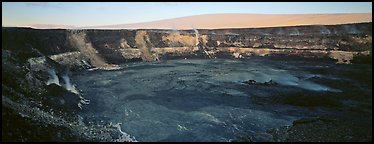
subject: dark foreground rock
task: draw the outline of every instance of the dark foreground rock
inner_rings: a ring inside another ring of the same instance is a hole
[[[14,51],[2,50],[2,141],[6,142],[10,141],[18,142],[25,141],[29,142],[50,141],[134,141],[126,133],[119,133],[118,125],[108,124],[97,125],[84,123],[81,117],[76,113],[85,105],[90,103],[85,99],[75,90],[75,86],[69,81],[69,75],[64,67],[57,63],[40,53],[41,57],[33,59],[21,59]],[[24,53],[30,52],[33,49],[30,49]]]
[[[372,141],[372,130],[371,125],[367,125],[367,126],[342,120],[335,119],[330,117],[312,117],[310,118],[305,118],[294,121],[292,126],[284,126],[279,128],[273,129],[269,129],[267,132],[273,136],[274,141],[302,142],[368,142]]]
[[[40,124],[36,123],[29,118],[23,117],[12,110],[12,109],[2,107],[2,130],[3,128],[2,137],[2,142],[13,142],[17,141],[22,142],[28,142],[49,141],[82,141],[84,140],[73,133],[69,128],[51,124]]]

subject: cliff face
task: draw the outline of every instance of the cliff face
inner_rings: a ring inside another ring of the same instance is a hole
[[[105,67],[109,64],[118,64],[130,61],[152,61],[176,57],[189,57],[193,56],[206,57],[225,57],[242,58],[254,55],[264,56],[277,54],[286,55],[293,55],[311,57],[323,57],[335,59],[339,63],[350,63],[355,57],[362,56],[371,57],[372,42],[371,23],[362,23],[358,24],[352,24],[328,26],[310,26],[288,27],[265,28],[249,29],[185,30],[181,31],[163,30],[44,30],[9,28],[3,28],[3,41],[2,48],[11,50],[24,58],[38,57],[29,51],[30,47],[37,49],[42,53],[49,56],[54,60],[62,64],[81,66],[86,63],[93,67]]]

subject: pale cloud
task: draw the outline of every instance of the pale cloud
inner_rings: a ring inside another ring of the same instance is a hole
[[[180,5],[188,4],[191,2],[160,2],[161,4],[173,6]]]
[[[59,7],[61,6],[60,3],[54,2],[26,2],[25,5],[28,6],[44,7]]]

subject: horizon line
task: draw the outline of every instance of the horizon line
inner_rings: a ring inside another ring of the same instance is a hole
[[[195,16],[212,15],[218,15],[233,14],[237,14],[258,15],[326,15],[326,14],[330,15],[349,14],[372,14],[372,12],[368,12],[364,13],[360,12],[362,13],[313,13],[293,14],[289,13],[283,14],[278,14],[260,13],[213,13],[201,14],[185,16],[176,17],[163,19],[156,20],[150,21],[139,22],[131,23],[120,23],[114,24],[96,25],[89,25],[81,26],[65,24],[58,24],[44,23],[46,24],[41,23],[25,24],[13,26],[2,26],[5,27],[30,27],[33,25],[44,25],[57,26],[73,28],[81,28],[83,29],[91,27],[98,27],[98,26],[102,27],[106,26],[125,25],[138,24],[145,23],[156,22],[160,21],[176,19],[183,18],[191,17]]]

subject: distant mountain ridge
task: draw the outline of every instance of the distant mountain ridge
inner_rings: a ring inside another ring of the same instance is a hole
[[[105,25],[99,26],[77,27],[73,26],[55,25],[43,25],[43,24],[23,26],[24,27],[28,27],[40,29],[51,29],[55,28],[76,29],[194,29],[192,28],[201,29],[211,29],[234,28],[253,28],[272,27],[291,26],[314,25],[327,25],[346,24],[351,23],[372,22],[372,13],[349,13],[345,14],[209,14],[189,16],[169,19],[147,22],[127,24]]]

